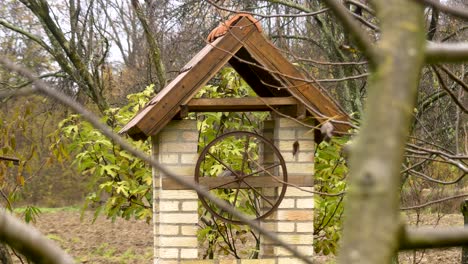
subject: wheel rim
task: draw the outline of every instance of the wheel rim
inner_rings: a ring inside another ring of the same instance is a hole
[[[201,152],[195,168],[195,181],[200,184],[210,182],[208,189],[212,194],[225,201],[233,208],[249,219],[254,220],[264,219],[270,215],[277,209],[285,194],[287,186],[287,172],[284,159],[275,145],[262,136],[251,132],[243,131],[236,131],[221,135],[208,144]],[[231,214],[220,209],[214,204],[199,193],[199,198],[203,206],[215,217],[229,223],[243,224],[239,219]]]

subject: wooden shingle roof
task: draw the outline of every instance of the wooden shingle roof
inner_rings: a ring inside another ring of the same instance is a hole
[[[230,25],[225,35],[219,37],[207,45],[185,65],[180,74],[173,80],[146,105],[120,132],[127,134],[135,140],[142,139],[155,135],[171,120],[179,114],[188,105],[199,90],[228,62],[252,88],[260,98],[274,98],[278,99],[292,97],[304,106],[311,115],[320,122],[331,120],[347,121],[349,116],[325,93],[309,82],[305,81],[303,74],[276,49],[273,44],[264,37],[257,26],[247,18],[242,17]],[[333,124],[336,132],[347,132],[349,126],[341,122]]]

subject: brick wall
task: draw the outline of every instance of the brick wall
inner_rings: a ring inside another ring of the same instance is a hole
[[[155,263],[175,263],[210,264],[251,263],[292,264],[301,262],[291,256],[289,252],[265,239],[261,239],[260,260],[196,260],[198,256],[198,244],[196,235],[198,219],[197,208],[198,204],[196,192],[189,190],[161,190],[161,180],[164,176],[157,170],[153,170],[154,180],[154,206],[153,211],[155,243]],[[306,190],[312,190],[312,187],[302,187],[304,191],[289,186],[284,198],[277,211],[261,224],[270,230],[277,233],[279,237],[306,255],[313,256],[313,195]],[[198,157],[197,151],[198,139],[196,120],[179,120],[170,122],[153,140],[153,157],[171,171],[179,175],[193,177],[195,164]],[[288,175],[301,175],[307,177],[313,177],[313,160],[314,148],[313,133],[307,128],[291,120],[283,118],[278,118],[274,121],[265,122],[264,136],[272,140],[279,149],[285,159],[287,166]],[[292,155],[292,146],[297,139],[301,148],[297,155]],[[266,152],[264,158],[266,160],[274,158]],[[276,195],[274,192],[267,195]]]
[[[271,216],[263,222],[263,225],[272,232],[276,232],[281,239],[293,246],[299,251],[308,256],[313,256],[313,211],[314,201],[312,193],[306,191],[312,191],[314,187],[301,187],[302,190],[289,186],[283,199],[277,211]],[[313,177],[314,167],[314,144],[313,131],[291,119],[283,118],[277,118],[272,121],[265,122],[264,127],[264,136],[274,142],[285,160],[288,174],[288,176],[296,176]],[[278,263],[296,263],[297,259],[292,258],[291,253],[263,238],[261,246],[261,256],[264,258],[277,258]],[[293,156],[293,145],[296,140],[299,144],[299,152]],[[264,157],[268,158],[268,154]]]
[[[153,170],[154,179],[153,208],[154,235],[155,251],[154,253],[155,263],[179,263],[179,260],[197,259],[198,255],[198,243],[196,234],[198,221],[198,198],[196,192],[191,190],[163,190],[161,187],[161,180],[164,175],[157,170]],[[178,175],[183,176],[193,177],[194,169],[198,155],[197,152],[198,138],[198,134],[195,120],[179,120],[170,122],[153,140],[153,156],[170,171]]]

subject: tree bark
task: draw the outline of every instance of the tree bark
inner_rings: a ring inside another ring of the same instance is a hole
[[[13,263],[8,249],[6,245],[2,243],[0,243],[0,263],[3,264],[11,264]]]
[[[465,228],[468,228],[468,199],[467,199],[463,201],[461,205],[461,212],[464,218],[464,222]],[[461,264],[468,264],[468,245],[467,247],[466,245],[462,247],[462,255]]]
[[[102,113],[108,108],[107,102],[103,96],[103,87],[100,86],[88,69],[86,60],[80,56],[75,43],[71,42],[66,38],[64,33],[57,23],[52,19],[49,5],[46,0],[20,0],[39,20],[46,33],[49,38],[51,45],[48,50],[57,61],[63,71],[70,75],[78,85],[86,91],[86,93],[93,101]],[[75,29],[73,25],[71,29]]]
[[[360,133],[351,148],[350,171],[348,196],[345,205],[345,216],[342,246],[339,257],[339,263],[391,263],[398,249],[400,232],[399,203],[400,170],[403,159],[404,147],[411,120],[421,70],[424,60],[425,37],[423,7],[412,1],[400,0],[374,1],[378,18],[381,22],[381,40],[375,50],[375,68],[370,79],[369,95]]]
[[[158,81],[158,88],[156,92],[158,92],[164,88],[166,84],[165,69],[164,65],[161,58],[161,52],[158,45],[157,41],[150,28],[147,20],[138,1],[136,0],[132,0],[132,5],[139,20],[142,25],[149,48],[149,52],[151,60],[155,67]]]

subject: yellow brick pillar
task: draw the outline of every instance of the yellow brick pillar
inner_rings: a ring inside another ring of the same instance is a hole
[[[313,210],[314,202],[312,193],[308,192],[313,190],[313,187],[301,187],[302,191],[289,185],[285,195],[277,211],[262,223],[269,230],[276,233],[281,239],[306,255],[313,256]],[[314,171],[314,151],[315,143],[312,129],[304,126],[291,119],[285,118],[277,118],[273,121],[269,121],[264,124],[264,136],[272,140],[280,151],[285,160],[289,177],[296,176],[313,177]],[[267,240],[262,239],[260,252],[262,258],[276,258],[278,264],[285,263],[295,263],[296,259],[290,253]],[[299,151],[293,156],[293,146],[296,141],[299,143]],[[264,153],[265,161],[268,159],[268,153]]]
[[[154,248],[154,263],[178,263],[182,260],[198,259],[198,244],[196,235],[198,220],[198,198],[196,192],[191,190],[163,190],[161,183],[164,175],[156,169],[153,169],[153,183],[154,187],[153,198]],[[170,171],[178,175],[183,176],[193,177],[195,164],[197,159],[198,133],[197,128],[197,124],[195,120],[179,120],[170,122],[157,136],[152,138],[153,146],[153,157],[157,160]]]

